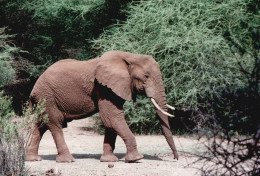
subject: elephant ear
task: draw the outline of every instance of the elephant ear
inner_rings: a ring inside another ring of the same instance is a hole
[[[133,98],[132,97],[131,78],[128,69],[129,64],[127,60],[128,60],[126,55],[125,55],[121,52],[120,52],[111,51],[104,54],[99,58],[100,60],[97,65],[96,71],[95,72],[95,76],[98,82],[104,86],[106,86],[111,89],[114,93],[125,100],[129,101]]]

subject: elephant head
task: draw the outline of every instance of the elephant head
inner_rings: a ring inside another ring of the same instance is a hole
[[[104,86],[106,86],[112,90],[116,94],[123,99],[128,101],[132,100],[136,93],[145,94],[149,98],[150,98],[156,109],[162,127],[163,133],[168,143],[174,154],[174,158],[178,159],[178,156],[173,139],[168,120],[168,116],[174,116],[166,112],[168,108],[174,108],[166,104],[166,100],[165,89],[163,83],[162,76],[160,70],[159,65],[151,56],[147,55],[142,55],[134,54],[126,52],[118,51],[111,51],[102,55],[98,64],[95,72],[95,76],[98,82]]]

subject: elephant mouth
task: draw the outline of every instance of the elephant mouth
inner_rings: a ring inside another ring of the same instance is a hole
[[[151,98],[151,101],[156,108],[164,114],[170,117],[174,117],[175,116],[165,111],[156,103],[155,99]],[[176,109],[174,107],[167,104],[166,103],[167,108],[174,110]]]
[[[133,93],[138,94],[144,95],[147,96],[146,93],[145,89],[146,88],[142,87],[138,89],[135,87],[133,89]]]

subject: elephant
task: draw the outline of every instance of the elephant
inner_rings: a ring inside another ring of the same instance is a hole
[[[115,143],[117,135],[122,138],[126,146],[125,162],[135,162],[143,158],[143,155],[138,152],[135,138],[128,126],[124,117],[123,106],[126,101],[134,100],[137,94],[143,94],[151,100],[155,107],[158,118],[159,118],[163,133],[174,155],[174,159],[179,159],[169,126],[168,116],[174,116],[166,111],[168,108],[175,109],[166,103],[166,96],[161,73],[159,65],[152,56],[120,51],[108,51],[99,57],[85,61],[80,61],[72,59],[66,59],[58,61],[49,67],[37,80],[31,92],[28,103],[32,106],[36,104],[41,100],[45,100],[45,110],[44,114],[48,114],[48,122],[43,124],[39,121],[34,124],[35,127],[26,148],[26,161],[40,161],[41,157],[38,154],[39,144],[42,137],[46,130],[50,130],[55,142],[57,150],[56,162],[74,162],[75,160],[69,150],[65,141],[62,129],[67,126],[67,122],[77,119],[88,117],[98,112],[105,127],[104,141],[103,146],[103,153],[100,159],[101,162],[115,162],[119,159],[114,155]]]

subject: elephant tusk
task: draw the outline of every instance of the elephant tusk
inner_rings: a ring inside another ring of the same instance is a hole
[[[175,110],[175,108],[174,107],[169,105],[170,104],[166,104],[166,106],[170,109]]]
[[[151,101],[155,107],[159,110],[164,114],[171,117],[173,117],[175,116],[165,111],[159,107],[159,106],[153,98],[151,98]]]

